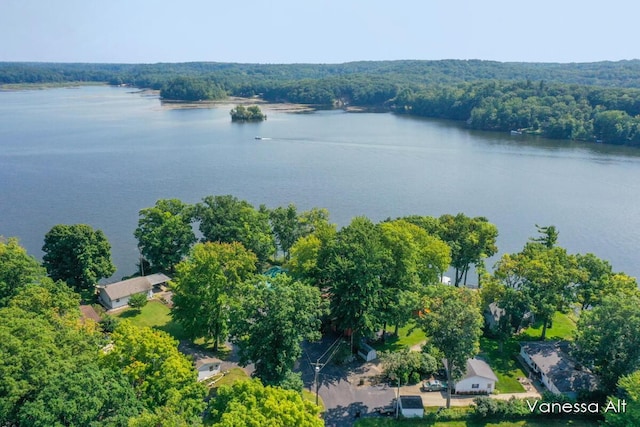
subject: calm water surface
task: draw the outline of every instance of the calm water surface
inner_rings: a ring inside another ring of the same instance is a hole
[[[40,257],[44,234],[55,224],[87,223],[104,231],[111,242],[117,277],[133,272],[138,257],[133,233],[140,209],[153,205],[158,198],[177,198],[193,204],[206,195],[232,194],[256,205],[263,203],[270,207],[294,203],[300,208],[327,207],[334,222],[345,226],[353,216],[366,215],[375,220],[411,214],[438,216],[447,213],[485,216],[499,227],[499,252],[516,252],[536,232],[534,224],[558,226],[560,233],[559,243],[573,253],[591,252],[610,261],[615,269],[639,277],[638,250],[640,231],[640,150],[577,143],[569,144],[521,136],[469,131],[457,124],[385,114],[349,114],[337,110],[295,115],[268,111],[268,121],[254,124],[231,124],[228,107],[180,110],[163,107],[157,98],[120,88],[87,87],[36,91],[0,92],[0,235],[17,236],[32,254]],[[273,139],[258,141],[253,138],[257,135]]]

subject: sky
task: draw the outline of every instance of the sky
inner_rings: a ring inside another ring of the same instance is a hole
[[[436,59],[474,59],[527,62],[588,62],[640,58],[639,26],[640,2],[636,0],[483,0],[239,0],[176,0],[0,0],[0,61],[142,63],[204,61],[254,63],[339,63],[363,60]]]

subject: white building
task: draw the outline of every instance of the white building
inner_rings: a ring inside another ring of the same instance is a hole
[[[569,343],[565,341],[536,341],[532,342],[521,342],[520,356],[531,370],[532,376],[539,379],[549,391],[555,394],[562,394],[575,399],[580,391],[595,391],[598,386],[598,380],[596,376],[584,369],[569,356]]]
[[[413,395],[408,396],[399,396],[399,411],[401,416],[408,418],[413,418],[418,417],[422,418],[424,415],[424,405],[421,396]]]
[[[484,361],[480,359],[475,358],[467,360],[466,371],[465,376],[459,381],[455,383],[455,390],[456,394],[491,394],[495,389],[495,384],[498,380],[497,377],[488,364]]]
[[[204,358],[196,360],[195,365],[196,369],[198,372],[198,381],[202,381],[220,373],[222,361],[216,358]]]
[[[129,299],[132,295],[142,293],[146,294],[147,298],[151,299],[153,295],[153,291],[154,287],[158,287],[167,283],[171,279],[163,274],[153,274],[148,276],[136,277],[126,280],[106,285],[102,285],[98,286],[99,293],[98,300],[107,310],[123,307],[128,305]]]

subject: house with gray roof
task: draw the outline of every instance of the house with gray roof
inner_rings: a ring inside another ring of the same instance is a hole
[[[407,418],[412,418],[417,417],[422,418],[424,415],[424,405],[421,396],[413,395],[401,395],[398,402],[400,415]]]
[[[569,341],[535,341],[533,342],[521,342],[520,356],[530,369],[533,376],[537,377],[552,393],[565,395],[571,398],[576,398],[579,392],[584,391],[588,392],[595,391],[599,384],[597,377],[574,361],[569,354]]]
[[[123,307],[127,305],[131,296],[137,294],[142,293],[146,294],[148,299],[152,298],[154,289],[166,284],[171,279],[163,274],[153,274],[148,276],[136,277],[122,281],[110,284],[98,286],[98,301],[108,310]]]
[[[489,365],[483,360],[477,358],[467,359],[465,376],[460,380],[455,383],[455,390],[456,394],[491,394],[495,389],[495,383],[499,380]]]

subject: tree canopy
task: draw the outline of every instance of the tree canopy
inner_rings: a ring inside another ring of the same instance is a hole
[[[46,275],[46,270],[40,265],[36,259],[27,254],[26,250],[19,244],[18,239],[12,238],[5,240],[0,237],[0,307],[7,305],[9,299],[17,293],[20,288],[28,284],[37,282]]]
[[[111,259],[111,247],[104,233],[100,230],[94,230],[91,226],[84,224],[76,224],[74,225],[55,225],[45,236],[43,249],[43,264],[52,280],[63,280],[76,290],[87,290],[92,289],[100,279],[109,277],[116,271]]]
[[[171,313],[174,319],[184,326],[185,331],[193,338],[201,337],[214,340],[214,351],[217,351],[219,342],[228,336],[229,315],[231,308],[242,297],[242,284],[255,272],[256,256],[237,242],[229,243],[219,243],[207,242],[195,244],[189,256],[176,267],[176,274],[171,284],[173,291],[173,308]]]
[[[193,208],[177,199],[162,199],[157,201],[154,207],[142,209],[139,214],[140,217],[134,235],[138,240],[141,253],[151,264],[156,270],[172,273],[176,264],[182,260],[196,240],[191,224]]]

